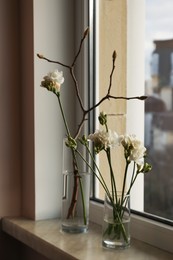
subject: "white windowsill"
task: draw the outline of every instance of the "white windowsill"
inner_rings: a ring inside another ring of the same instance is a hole
[[[89,232],[84,234],[68,234],[60,232],[60,220],[56,219],[44,220],[37,221],[21,218],[6,218],[6,217],[2,219],[2,227],[3,231],[7,233],[28,246],[38,252],[45,256],[51,260],[59,259],[68,260],[73,259],[86,260],[97,259],[101,260],[112,259],[116,260],[117,259],[135,259],[140,260],[153,259],[161,260],[165,259],[169,260],[173,259],[173,255],[169,253],[156,248],[139,241],[135,239],[132,239],[131,246],[129,249],[117,251],[114,251],[103,249],[101,243],[101,226],[91,223],[90,222]]]

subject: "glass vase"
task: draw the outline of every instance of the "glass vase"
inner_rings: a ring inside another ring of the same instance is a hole
[[[110,249],[124,249],[129,247],[130,245],[130,195],[124,195],[121,193],[116,194],[107,196],[109,195],[106,194],[104,204],[104,215],[102,233],[102,243],[103,247]]]
[[[63,185],[62,208],[61,212],[62,222],[62,231],[70,233],[80,233],[87,232],[88,228],[89,220],[89,210],[90,188],[90,172],[84,160],[88,160],[88,155],[85,147],[78,143],[77,144],[77,149],[81,156],[73,150],[66,146],[66,138],[63,144]]]

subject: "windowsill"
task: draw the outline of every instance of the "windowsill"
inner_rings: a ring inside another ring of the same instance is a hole
[[[21,218],[2,218],[2,230],[18,240],[22,242],[39,253],[51,260],[58,259],[65,259],[63,260],[76,259],[83,260],[98,259],[102,260],[107,259],[126,259],[136,259],[140,260],[149,259],[155,259],[159,260],[166,259],[173,259],[173,255],[169,253],[134,239],[132,239],[131,246],[129,249],[118,251],[107,250],[102,248],[101,243],[101,226],[91,223],[89,228],[89,232],[84,234],[67,234],[60,231],[60,222],[58,219],[54,219],[37,221]]]

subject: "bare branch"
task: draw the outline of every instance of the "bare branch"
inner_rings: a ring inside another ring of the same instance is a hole
[[[112,60],[113,64],[112,65],[112,70],[110,76],[110,81],[108,90],[108,94],[109,96],[112,84],[112,79],[115,68],[116,53],[116,52],[114,50],[112,57],[113,62]]]
[[[72,68],[74,66],[77,59],[81,51],[83,43],[85,39],[89,32],[89,27],[86,27],[88,28],[84,31],[83,38],[81,40],[78,52],[77,53],[71,66]]]
[[[45,57],[41,54],[37,54],[37,57],[41,59],[46,60],[48,62],[58,64],[69,69],[70,71],[71,76],[73,80],[75,87],[77,98],[79,102],[80,106],[83,112],[84,110],[84,106],[79,92],[78,83],[74,73],[74,69],[75,63],[81,51],[83,43],[89,32],[89,29],[88,26],[84,32],[83,36],[80,43],[79,49],[75,57],[74,56],[74,60],[71,66],[65,64],[58,61],[51,60]]]
[[[77,129],[75,136],[75,140],[78,137],[86,120],[86,116],[97,107],[106,100],[114,99],[115,100],[133,100],[135,99],[140,100],[144,100],[148,97],[146,96],[124,97],[122,96],[117,97],[110,94],[111,91],[113,74],[115,70],[115,62],[117,55],[115,49],[112,55],[112,69],[110,74],[109,85],[107,93],[100,101],[91,107],[87,109],[84,108],[83,102],[79,91],[78,82],[74,73],[74,67],[78,57],[81,51],[83,43],[85,39],[89,32],[89,28],[87,28],[84,33],[82,38],[80,44],[78,51],[71,66],[64,64],[58,61],[54,61],[47,58],[40,54],[37,54],[37,56],[41,59],[43,59],[49,62],[58,64],[69,69],[71,77],[72,77],[74,84],[77,97],[78,100],[82,111],[82,117]]]
[[[76,93],[80,106],[83,112],[85,110],[84,107],[82,100],[80,95],[78,86],[78,82],[75,76],[74,72],[74,68],[72,66],[70,69],[70,73],[74,82]]]
[[[114,99],[115,100],[134,100],[134,99],[143,101],[144,100],[148,97],[146,96],[142,96],[130,97],[126,97],[120,96],[122,97],[116,97],[111,95],[107,95],[105,96],[97,103],[93,106],[89,108],[90,109],[84,111],[83,116],[79,125],[78,126],[77,133],[76,131],[75,140],[78,137],[84,124],[84,121],[88,120],[86,119],[86,115],[97,107],[106,100]]]
[[[140,100],[144,100],[148,97],[146,96],[142,96],[130,97],[126,97],[120,96],[118,97],[110,95],[107,95],[105,96],[97,103],[95,105],[91,107],[87,110],[86,109],[86,113],[88,113],[93,110],[106,100],[108,99],[109,101],[109,99],[120,100],[131,100],[135,99]]]
[[[78,138],[81,131],[85,122],[85,121],[89,120],[86,118],[86,115],[89,113],[84,113],[80,123],[78,126],[77,131],[75,135],[74,139],[77,139]]]
[[[121,96],[117,97],[109,95],[109,98],[116,99],[132,100],[135,99],[139,100],[143,100],[147,99],[147,96],[139,96],[129,97],[125,97]]]
[[[69,66],[58,61],[51,60],[45,57],[41,54],[37,54],[37,57],[41,59],[45,60],[50,63],[53,63],[58,64],[62,66],[70,69],[70,66]]]

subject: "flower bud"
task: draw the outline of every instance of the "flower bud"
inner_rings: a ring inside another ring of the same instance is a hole
[[[86,146],[88,145],[88,140],[85,134],[84,136],[83,134],[82,138],[79,138],[80,143]]]
[[[117,55],[115,49],[112,56],[113,60],[115,60]]]
[[[107,123],[107,114],[103,113],[105,112],[100,112],[100,114],[98,118],[101,125],[106,125]]]
[[[84,38],[88,35],[89,31],[89,27],[88,26],[84,32]]]
[[[75,139],[73,139],[70,135],[67,139],[66,143],[65,141],[66,146],[75,150],[77,149],[77,143]]]
[[[152,170],[152,166],[148,163],[145,163],[142,170],[143,173],[146,173]]]
[[[37,54],[37,57],[41,59],[45,58],[43,57],[45,56],[41,54]]]

